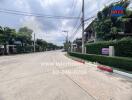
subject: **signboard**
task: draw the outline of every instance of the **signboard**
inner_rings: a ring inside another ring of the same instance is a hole
[[[109,55],[109,48],[102,48],[102,54],[105,55]]]
[[[111,16],[116,17],[124,16],[124,7],[120,6],[114,6],[113,8],[112,6],[111,12]]]

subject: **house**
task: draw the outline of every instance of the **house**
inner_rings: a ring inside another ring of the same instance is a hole
[[[94,21],[93,20],[85,30],[85,37],[84,35],[85,39],[85,43],[86,43],[89,42],[87,43],[94,42],[96,39],[96,35],[94,30],[94,26],[93,25]]]
[[[81,52],[82,48],[82,38],[77,38],[77,39],[73,41],[74,49],[73,47],[74,52]]]

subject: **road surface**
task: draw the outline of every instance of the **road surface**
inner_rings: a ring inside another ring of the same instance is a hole
[[[96,67],[93,66],[89,63],[83,64],[66,57],[64,53],[59,51],[50,51],[52,52],[37,53],[33,54],[29,54],[10,56],[6,56],[0,57],[0,100],[132,100],[132,80],[115,74],[111,74],[97,70]]]

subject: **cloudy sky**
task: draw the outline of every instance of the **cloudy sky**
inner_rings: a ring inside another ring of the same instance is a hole
[[[1,12],[1,9],[3,12],[3,9],[10,10],[15,10],[29,13],[45,15],[60,16],[74,16],[78,17],[80,14],[82,2],[81,1],[83,0],[0,0],[0,24],[2,26],[7,26],[13,28],[18,29],[23,26],[26,26],[33,30],[35,33],[37,38],[43,39],[49,42],[56,43],[54,44],[62,45],[65,39],[66,33],[61,32],[64,30],[68,30],[69,32],[69,37],[72,36],[71,40],[72,38],[73,40],[73,36],[72,34],[74,33],[75,29],[74,27],[79,25],[80,23],[81,22],[77,19],[56,19],[41,17],[29,16],[17,15],[5,13]],[[88,17],[95,16],[97,12],[97,11],[101,10],[103,7],[111,3],[112,2],[119,1],[117,0],[85,0],[85,19],[90,18]],[[74,38],[76,37],[80,37],[81,36],[81,32],[79,31]],[[89,22],[87,24],[91,22],[89,20]]]

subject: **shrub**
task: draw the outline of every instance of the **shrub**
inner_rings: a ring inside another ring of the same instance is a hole
[[[29,53],[33,52],[33,46],[22,46],[24,47],[20,46],[16,46],[17,54],[22,53]]]
[[[119,57],[111,57],[99,55],[92,54],[88,54],[74,53],[69,52],[68,54],[72,56],[84,59],[90,61],[94,62],[98,62],[98,63],[110,66],[117,68],[124,69],[125,70],[132,71],[132,59],[131,58]]]
[[[115,50],[115,55],[117,56],[132,57],[132,38],[124,38],[124,39],[112,41],[105,41],[94,43],[86,44],[87,52],[89,54],[96,54],[101,55],[102,48],[108,48],[110,46],[114,46]]]

